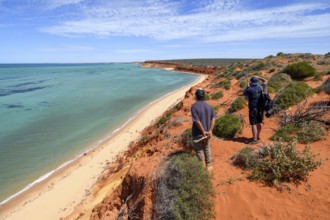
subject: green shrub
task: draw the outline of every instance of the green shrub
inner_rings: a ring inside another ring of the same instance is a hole
[[[241,119],[236,116],[229,114],[227,114],[223,116],[216,119],[215,124],[213,131],[213,134],[217,136],[217,137],[226,138],[232,138],[241,130],[242,126]]]
[[[251,180],[259,180],[269,185],[277,185],[284,182],[288,182],[292,181],[297,183],[302,180],[306,180],[310,172],[314,170],[321,165],[321,162],[316,160],[316,155],[313,155],[310,151],[310,147],[308,146],[305,147],[302,153],[296,152],[296,142],[292,141],[292,142],[286,144],[278,142],[273,145],[269,147],[269,151],[270,157],[266,157],[259,160],[253,168],[252,166],[252,173],[247,177]]]
[[[304,61],[302,62],[300,62],[288,65],[283,71],[289,75],[290,75],[292,79],[303,79],[310,76],[314,76],[316,73],[316,72],[315,68],[311,66],[311,65]]]
[[[293,138],[297,139],[299,143],[304,143],[302,144],[311,143],[320,140],[326,133],[326,131],[324,127],[318,123],[313,121],[306,121],[301,123],[295,124],[288,124],[278,129],[275,134],[271,137],[271,140],[279,141],[283,141],[287,142],[292,140]]]
[[[282,109],[286,109],[293,105],[298,103],[307,97],[313,94],[313,89],[310,87],[304,82],[296,82],[288,86],[278,94],[275,98],[274,105]]]
[[[245,100],[243,96],[238,96],[240,97],[237,97],[231,105],[229,111],[231,112],[235,112],[244,108],[245,106]]]
[[[216,100],[219,99],[223,97],[223,93],[221,90],[216,92],[212,94],[211,93],[211,98],[212,100]]]
[[[312,121],[306,122],[306,121],[298,125],[299,131],[298,129],[297,135],[298,141],[301,143],[305,144],[314,142],[322,139],[326,132],[325,128],[323,126],[316,122]]]
[[[210,96],[206,93],[205,94],[205,99],[206,101],[210,100]]]
[[[252,167],[255,166],[256,160],[256,155],[254,152],[253,148],[249,147],[245,147],[242,149],[236,154],[232,157],[233,163],[236,166],[238,166],[242,168],[243,169],[247,169]]]
[[[295,136],[296,138],[296,133],[298,129],[297,128],[294,124],[288,124],[284,126],[279,128],[276,132],[270,139],[276,141],[284,141],[286,142],[292,140]]]
[[[191,150],[192,148],[193,150],[193,146],[192,129],[190,128],[187,129],[181,134],[180,141],[181,139],[180,144],[186,148]]]
[[[183,118],[179,117],[178,117],[174,119],[169,122],[170,126],[177,127],[181,126],[183,123],[183,122],[188,121]]]
[[[222,81],[218,83],[213,86],[215,88],[226,88],[224,89],[229,90],[231,86],[231,84],[229,80],[225,80],[223,81]]]
[[[159,126],[164,125],[170,118],[172,113],[170,112],[169,111],[166,115],[160,118],[157,124]]]
[[[284,54],[283,52],[279,52],[278,51],[277,56],[280,56]]]
[[[213,106],[213,111],[214,109],[215,115],[217,113],[221,106],[219,105],[215,105],[217,106]]]
[[[272,91],[276,92],[282,89],[291,84],[292,80],[290,76],[284,73],[279,73],[281,74],[274,74],[269,80],[267,86],[270,91]]]
[[[157,215],[157,219],[164,219],[183,220],[187,219],[194,220],[207,220],[215,218],[214,209],[214,203],[213,199],[214,193],[210,176],[196,157],[190,154],[182,152],[177,152],[170,156],[170,157],[166,167],[158,179],[155,195],[155,208]]]
[[[323,85],[323,88],[326,93],[330,95],[330,78],[328,78]]]
[[[321,73],[316,73],[313,78],[314,81],[322,81],[322,78],[323,74]]]
[[[264,70],[267,66],[265,63],[261,62],[254,64],[251,66],[251,68],[253,71],[257,71]]]
[[[248,84],[248,80],[246,78],[243,78],[239,79],[239,84],[240,88],[246,89],[244,88],[246,88]]]

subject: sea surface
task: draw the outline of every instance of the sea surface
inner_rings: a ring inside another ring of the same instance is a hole
[[[80,155],[96,146],[102,140],[110,136],[145,106],[167,94],[188,84],[197,79],[196,75],[173,72],[160,69],[149,69],[141,68],[136,64],[117,64],[0,64],[0,204],[4,203],[14,196],[27,189],[35,183],[48,177],[52,172]]]

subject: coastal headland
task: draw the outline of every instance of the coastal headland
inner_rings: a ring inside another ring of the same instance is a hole
[[[324,86],[329,79],[330,69],[330,56],[306,54],[280,54],[262,59],[239,61],[221,65],[168,64],[161,61],[147,61],[141,66],[153,68],[168,68],[172,70],[209,74],[200,76],[197,81],[178,90],[149,105],[133,120],[111,138],[93,150],[20,197],[16,198],[0,208],[0,219],[91,219],[95,220],[116,219],[120,216],[124,219],[132,218],[145,220],[152,219],[154,212],[155,184],[163,164],[168,156],[179,150],[190,151],[177,141],[184,131],[191,127],[190,107],[195,102],[194,91],[202,86],[210,97],[208,101],[215,109],[217,117],[227,114],[234,100],[241,95],[246,82],[253,74],[270,80],[274,75],[281,73],[288,64],[307,61],[313,65],[320,74],[318,78],[308,77],[302,81],[316,91],[308,99],[308,103],[325,103],[329,105],[329,93],[324,90]],[[328,128],[322,138],[311,143],[311,151],[322,163],[319,168],[310,173],[307,179],[298,183],[288,182],[276,188],[257,181],[251,181],[246,178],[246,171],[234,166],[231,159],[238,151],[247,146],[251,136],[251,128],[248,123],[248,108],[246,104],[234,113],[244,121],[241,131],[233,138],[212,138],[211,145],[213,166],[212,183],[215,192],[214,199],[215,205],[214,210],[216,219],[326,219],[330,217],[330,175],[330,137]],[[271,138],[280,127],[278,115],[264,120],[260,143],[252,149],[273,144]],[[326,111],[320,120],[329,126],[330,112]],[[221,98],[213,98],[218,91],[224,93]],[[297,144],[297,149],[302,151],[306,144]],[[296,107],[288,108],[288,113],[294,111]],[[277,92],[272,92],[270,96],[275,97]],[[222,86],[225,80],[228,87]]]

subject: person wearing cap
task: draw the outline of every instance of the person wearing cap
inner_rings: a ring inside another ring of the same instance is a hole
[[[215,114],[213,108],[209,104],[205,102],[205,91],[202,89],[196,89],[195,96],[196,102],[192,105],[191,109],[192,121],[193,121],[192,126],[193,146],[196,153],[197,158],[201,161],[205,161],[207,169],[210,171],[212,170],[211,159],[210,140],[212,136],[212,131],[214,127],[215,121]]]
[[[258,101],[260,96],[265,89],[266,85],[266,80],[259,77],[253,76],[250,80],[250,82],[247,87],[244,91],[244,95],[248,98],[249,118],[250,123],[252,128],[252,140],[249,144],[257,144],[260,139],[260,133],[262,128],[261,124],[263,121],[263,113],[264,115],[263,109],[258,106]],[[259,84],[259,80],[262,82],[260,86]]]

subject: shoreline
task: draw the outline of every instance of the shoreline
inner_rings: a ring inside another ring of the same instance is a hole
[[[121,152],[127,150],[130,142],[135,141],[140,137],[140,132],[146,127],[153,123],[158,118],[168,109],[183,99],[185,92],[195,85],[205,80],[208,75],[196,74],[200,76],[192,82],[151,102],[136,113],[121,126],[104,138],[101,142],[81,153],[81,154],[52,171],[42,176],[19,192],[5,200],[0,205],[0,219],[58,219],[66,216],[73,212],[75,207],[90,195],[90,191],[98,181],[98,179],[106,169],[108,164],[114,161],[117,155]]]

